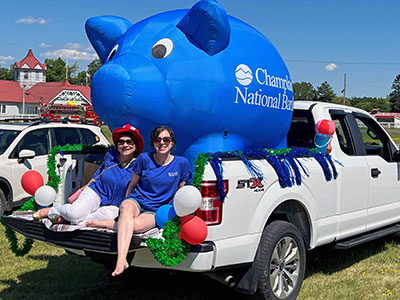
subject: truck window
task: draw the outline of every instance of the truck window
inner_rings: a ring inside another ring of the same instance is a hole
[[[366,155],[378,155],[387,161],[392,161],[392,156],[390,144],[390,140],[388,136],[382,128],[372,119],[368,116],[357,113],[354,116],[361,134]]]
[[[55,135],[56,141],[56,145],[63,146],[67,144],[73,145],[76,144],[82,144],[81,139],[78,130],[75,128],[53,128]]]
[[[342,113],[332,113],[331,111],[331,118],[335,124],[336,128],[336,135],[338,139],[340,147],[340,148],[345,154],[350,155],[354,155],[355,151],[354,146],[351,141],[351,137],[349,128],[347,120],[347,116],[344,112]]]
[[[287,141],[288,147],[297,147],[314,148],[315,146],[314,142],[315,132],[315,127],[313,118],[311,112],[308,110],[294,110],[291,125],[287,137]]]
[[[79,129],[83,137],[83,141],[85,145],[93,145],[100,141],[100,138],[94,133],[90,130],[86,129],[79,128],[81,129]]]

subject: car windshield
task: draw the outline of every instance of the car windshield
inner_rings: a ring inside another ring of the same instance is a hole
[[[0,129],[0,155],[3,154],[12,142],[21,131],[17,130],[8,130]]]

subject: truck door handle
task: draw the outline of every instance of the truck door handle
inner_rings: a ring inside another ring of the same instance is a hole
[[[380,177],[378,176],[382,173],[381,172],[378,168],[375,168],[371,169],[371,176],[374,178]]]

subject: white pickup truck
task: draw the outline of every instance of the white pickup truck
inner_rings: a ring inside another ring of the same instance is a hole
[[[202,272],[223,282],[239,291],[265,299],[296,299],[304,278],[306,263],[306,250],[328,244],[341,249],[349,248],[374,239],[400,231],[400,152],[391,138],[375,120],[365,112],[359,109],[335,104],[304,101],[295,101],[292,125],[288,134],[288,147],[314,147],[314,124],[320,119],[332,119],[336,125],[336,132],[333,137],[331,155],[336,167],[338,178],[326,182],[322,169],[316,160],[310,157],[298,158],[310,176],[303,175],[302,184],[286,188],[281,187],[276,173],[272,166],[262,159],[253,159],[252,163],[263,173],[263,180],[252,178],[245,165],[240,159],[226,159],[222,160],[223,178],[227,194],[224,203],[219,202],[216,185],[216,175],[208,163],[204,173],[202,189],[203,202],[198,215],[207,216],[208,236],[202,244],[192,247],[186,259],[172,269],[194,272]],[[116,258],[116,233],[82,230],[65,233],[55,233],[47,229],[38,221],[25,221],[10,216],[1,218],[3,223],[31,238],[42,240],[63,247],[69,252],[90,257],[97,262],[106,263]],[[133,236],[129,256],[132,266],[151,268],[166,268],[155,260],[144,242],[144,237]],[[71,172],[71,167],[77,168],[83,164],[78,162],[79,156],[66,154],[61,158],[68,167],[64,173],[60,196],[67,195],[72,189],[72,182],[79,182],[82,171]]]

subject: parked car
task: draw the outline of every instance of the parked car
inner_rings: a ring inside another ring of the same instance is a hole
[[[67,144],[104,145],[109,146],[109,142],[102,133],[100,128],[96,126],[83,124],[61,123],[51,123],[37,122],[32,124],[21,123],[7,124],[0,124],[0,216],[6,211],[11,211],[14,207],[21,205],[32,197],[22,189],[21,182],[21,178],[24,173],[29,170],[36,170],[42,175],[45,182],[47,182],[47,157],[50,149],[58,145],[62,146]]]

